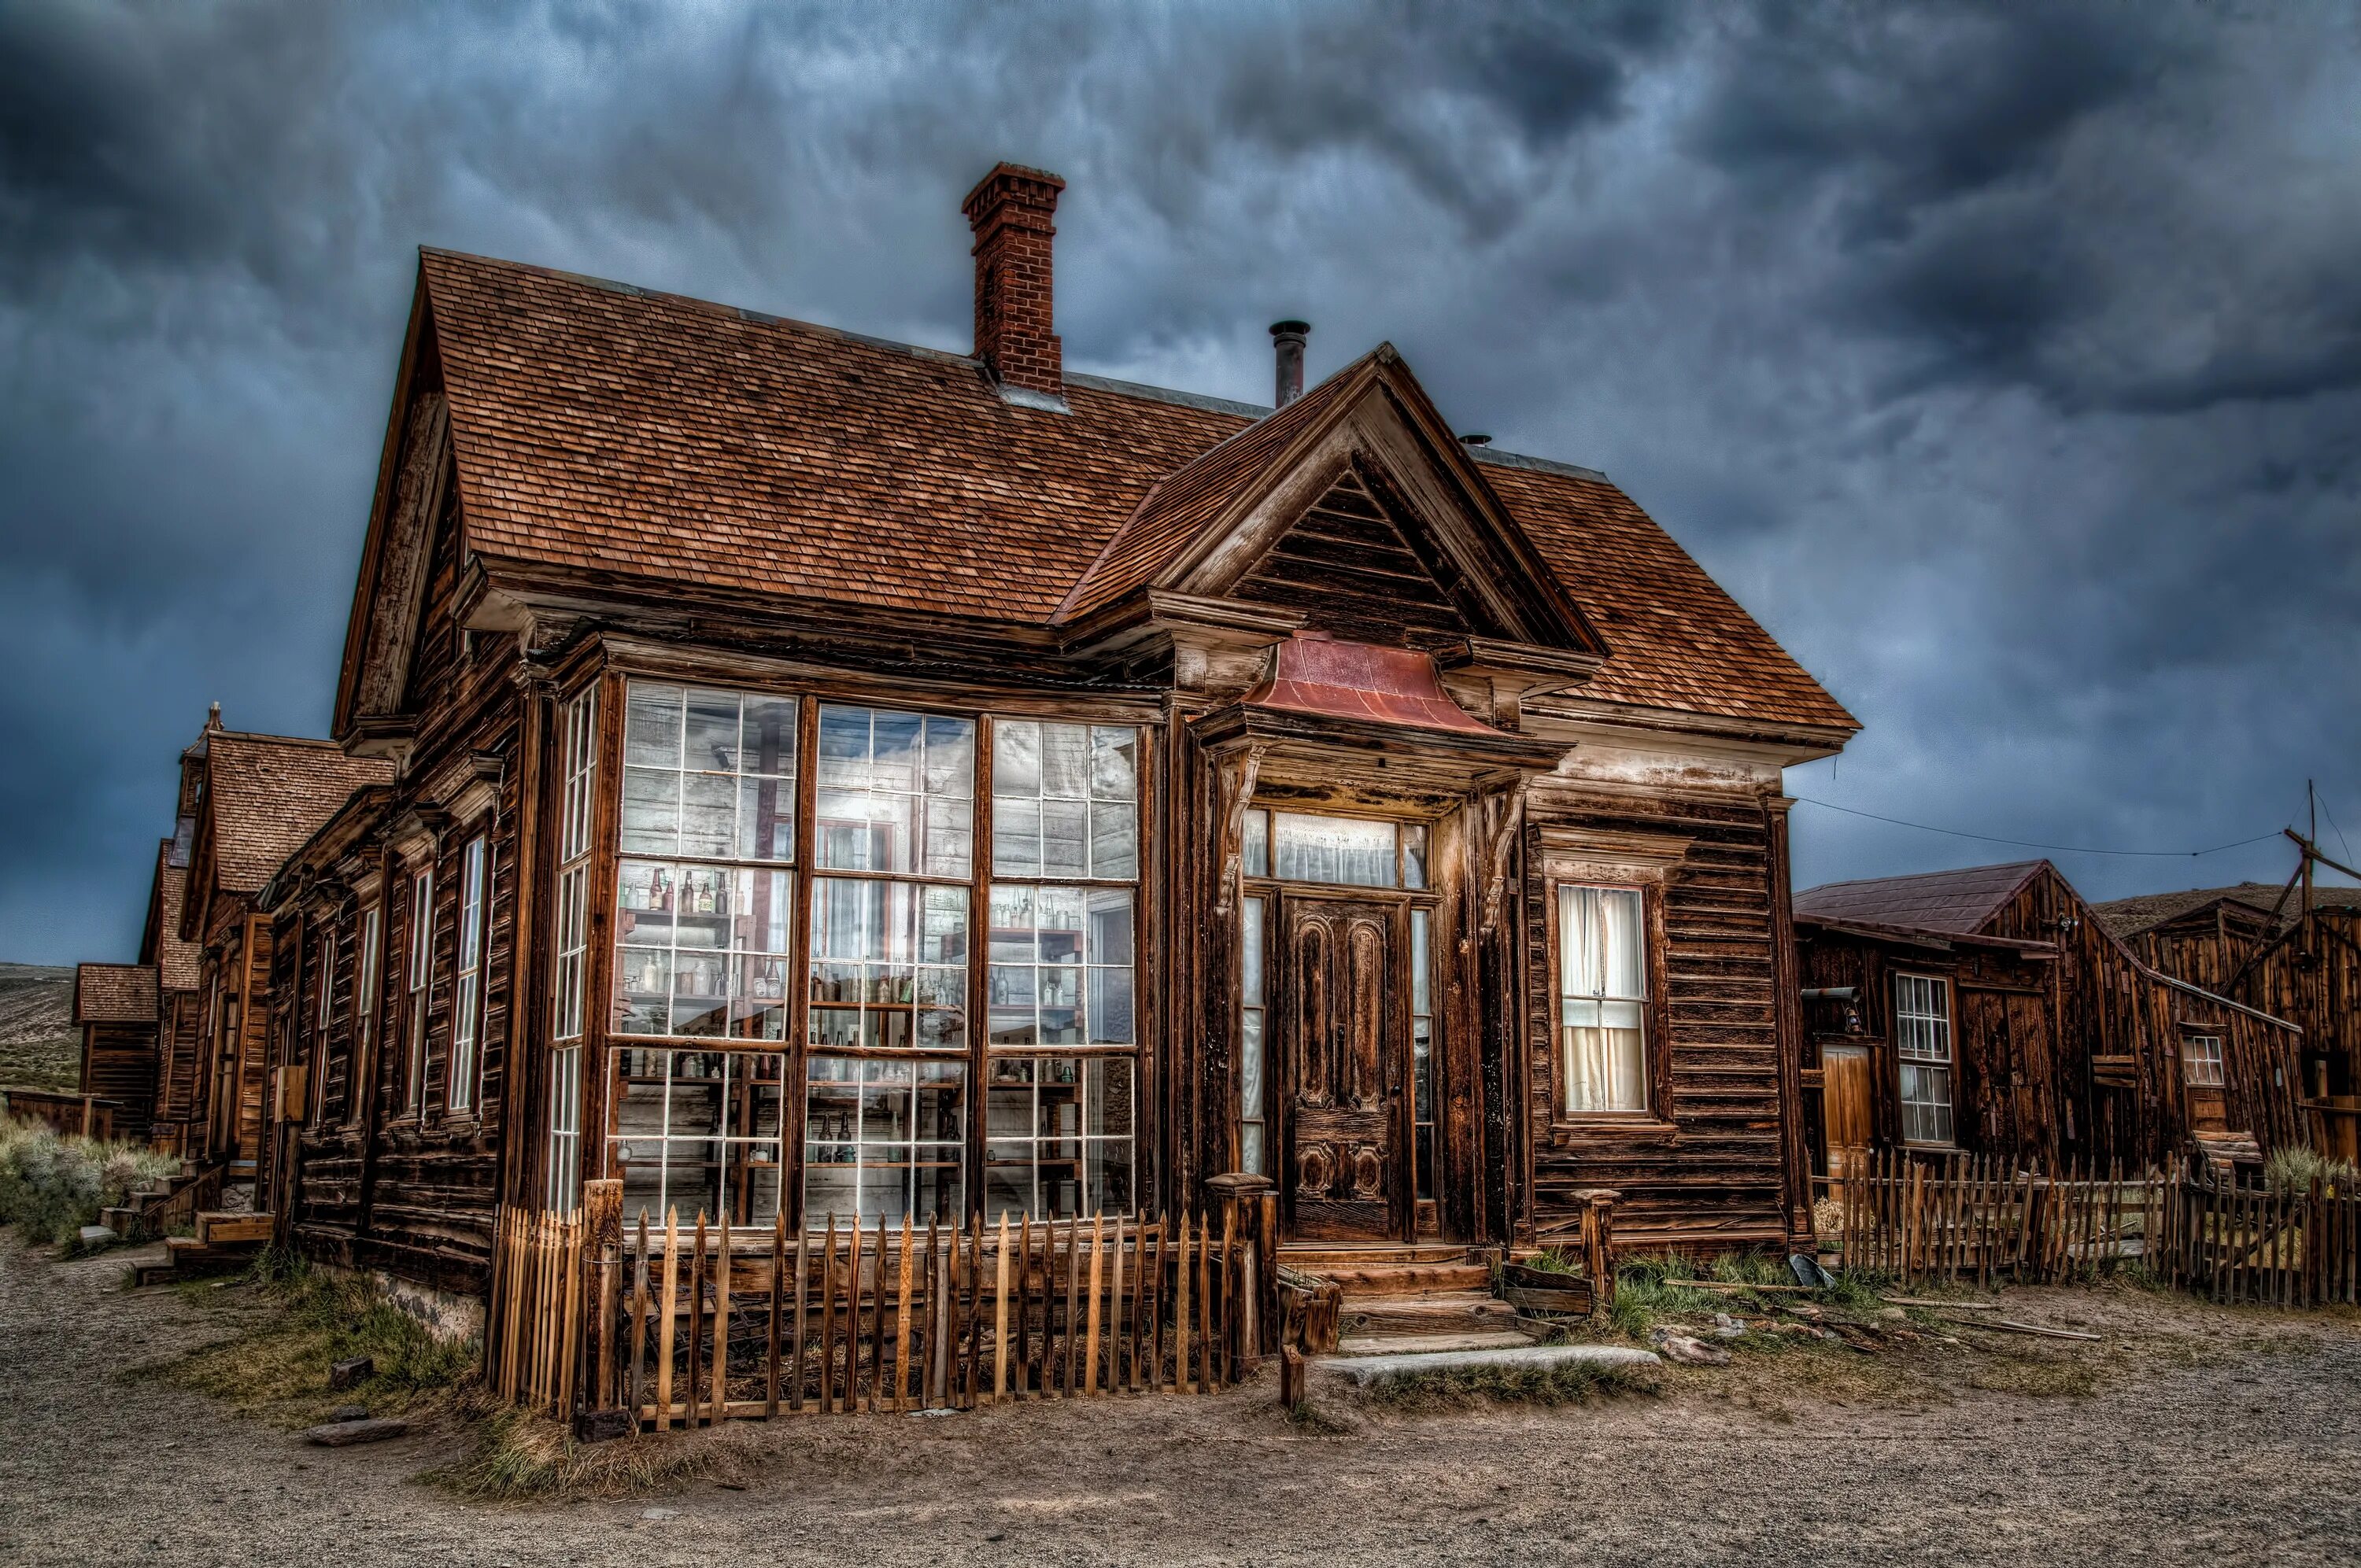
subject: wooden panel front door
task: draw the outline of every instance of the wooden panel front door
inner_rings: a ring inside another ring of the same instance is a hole
[[[1870,1053],[1865,1046],[1823,1044],[1820,1048],[1822,1073],[1823,1132],[1828,1176],[1839,1179],[1851,1173],[1844,1168],[1848,1150],[1867,1147],[1874,1141]]]
[[[1408,1052],[1400,905],[1389,901],[1291,894],[1281,897],[1277,1047],[1283,1159],[1282,1185],[1293,1235],[1311,1241],[1406,1240],[1410,1230],[1405,1091]]]

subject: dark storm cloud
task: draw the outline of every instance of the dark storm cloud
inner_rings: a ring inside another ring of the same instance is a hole
[[[0,880],[0,957],[69,959],[127,948],[175,754],[215,696],[234,724],[315,733],[323,726],[419,242],[511,256],[950,347],[965,344],[969,264],[957,197],[1000,156],[1061,171],[1059,323],[1075,367],[1249,398],[1268,387],[1266,321],[1310,314],[1315,370],[1391,337],[1463,425],[1613,472],[1870,724],[1845,759],[1797,771],[1796,789],[1886,814],[2071,843],[2197,846],[2286,820],[2311,773],[2361,817],[2354,523],[2361,471],[2361,208],[2354,22],[2339,10],[2162,4],[1081,7],[18,4],[0,10],[0,656],[16,677],[0,690],[0,810],[27,828]],[[1806,811],[1796,831],[1806,880],[2013,854]],[[2070,861],[2099,890],[2276,872],[2270,848],[2181,866]]]

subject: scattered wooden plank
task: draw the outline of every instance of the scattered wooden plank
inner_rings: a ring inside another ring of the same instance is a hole
[[[1994,1330],[2028,1335],[2094,1343],[2099,1342],[2102,1336],[2085,1332],[2049,1328],[2006,1320],[1943,1319],[1960,1326]]]

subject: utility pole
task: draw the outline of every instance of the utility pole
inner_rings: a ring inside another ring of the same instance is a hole
[[[2317,842],[2317,805],[2314,780],[2307,779],[2308,826],[2302,865],[2303,903],[2302,907],[2303,949],[2307,959],[2313,958],[2313,862],[2312,845]]]

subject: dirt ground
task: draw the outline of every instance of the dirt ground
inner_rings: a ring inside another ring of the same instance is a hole
[[[124,1292],[119,1258],[58,1262],[0,1240],[0,1562],[236,1563],[1876,1563],[2361,1562],[2361,1317],[2219,1310],[2129,1290],[2007,1292],[2008,1317],[2099,1332],[2099,1345],[1937,1330],[1883,1356],[1814,1351],[1665,1373],[1657,1392],[1552,1409],[1515,1406],[1413,1414],[1341,1404],[1312,1427],[1288,1420],[1266,1386],[1219,1397],[1027,1406],[932,1419],[880,1416],[740,1425],[724,1433],[724,1476],[633,1499],[496,1506],[467,1503],[414,1478],[467,1449],[465,1433],[435,1427],[380,1446],[331,1452],[148,1376],[121,1375],[237,1332],[265,1310],[251,1287]]]

